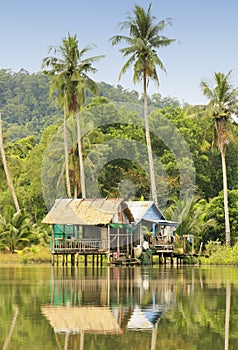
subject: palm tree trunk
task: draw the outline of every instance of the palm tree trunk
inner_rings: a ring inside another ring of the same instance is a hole
[[[21,211],[20,210],[20,209],[18,201],[14,188],[12,180],[9,173],[6,159],[3,142],[2,131],[2,125],[1,112],[0,115],[0,149],[2,160],[3,165],[5,174],[7,179],[8,184],[14,203],[17,212]]]
[[[150,135],[149,122],[148,114],[147,97],[146,79],[146,75],[144,72],[144,79],[143,83],[144,87],[144,113],[145,127],[146,141],[148,154],[149,168],[151,189],[152,199],[157,205],[158,200],[157,199],[157,195],[155,179],[154,167],[152,151]]]
[[[230,225],[229,218],[228,199],[228,195],[227,176],[226,163],[225,154],[225,150],[224,150],[220,148],[221,152],[222,169],[223,177],[223,183],[224,201],[224,205],[225,223],[225,230],[226,246],[229,247],[230,245]]]
[[[66,102],[64,102],[64,143],[65,161],[65,170],[66,182],[66,186],[67,194],[68,198],[71,198],[71,194],[70,183],[69,171],[68,148],[67,131],[67,111]]]
[[[80,172],[80,179],[82,195],[82,198],[86,198],[85,180],[84,168],[83,159],[82,149],[81,136],[81,132],[79,116],[78,109],[76,113],[77,132],[77,136],[78,140],[77,139],[78,147],[79,162]]]

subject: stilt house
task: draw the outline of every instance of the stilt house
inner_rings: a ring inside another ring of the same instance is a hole
[[[71,261],[74,261],[74,257],[78,258],[79,255],[107,255],[109,260],[110,254],[116,246],[124,246],[127,250],[131,245],[131,223],[134,222],[134,217],[123,199],[99,198],[93,199],[58,199],[52,208],[41,223],[49,224],[52,226],[51,235],[51,242],[50,246],[52,257],[52,263],[54,263],[54,256],[62,255],[64,257],[71,254]]]

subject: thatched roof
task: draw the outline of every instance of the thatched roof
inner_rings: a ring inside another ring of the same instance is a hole
[[[42,223],[51,224],[60,224],[65,225],[69,224],[74,225],[93,225],[108,224],[112,222],[119,223],[128,223],[134,221],[133,216],[128,208],[127,204],[121,199],[105,198],[98,198],[94,199],[57,199],[53,207],[52,208],[43,220]]]
[[[43,306],[41,308],[42,314],[46,317],[56,333],[72,333],[74,334],[82,332],[93,333],[108,334],[116,334],[123,333],[119,325],[113,316],[111,310],[107,307],[77,307],[55,306]]]

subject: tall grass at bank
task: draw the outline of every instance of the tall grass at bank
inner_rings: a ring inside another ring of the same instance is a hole
[[[202,265],[208,265],[206,264],[213,265],[229,265],[238,266],[238,244],[236,244],[232,247],[220,246],[207,246],[207,253],[209,254],[209,258],[201,257],[199,258]]]
[[[30,248],[24,249],[23,251],[19,251],[14,253],[6,252],[1,252],[0,255],[0,263],[4,264],[13,263],[26,263],[24,264],[31,263],[50,263],[51,261],[51,256],[49,247],[43,246],[33,246]]]

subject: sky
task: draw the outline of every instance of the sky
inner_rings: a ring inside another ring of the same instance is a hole
[[[79,49],[91,44],[94,48],[88,52],[88,57],[99,55],[105,55],[104,59],[94,65],[98,72],[91,77],[98,82],[102,81],[115,86],[119,84],[125,89],[141,92],[141,84],[133,85],[132,80],[133,70],[128,70],[119,82],[118,77],[125,60],[119,50],[119,46],[112,46],[109,40],[113,35],[122,34],[118,24],[126,20],[128,13],[132,14],[135,3],[147,9],[149,4],[152,3],[152,13],[158,21],[168,18],[172,18],[172,26],[167,26],[161,34],[177,40],[168,47],[161,48],[157,53],[166,68],[167,74],[158,69],[160,84],[159,89],[152,81],[149,86],[149,94],[159,93],[164,97],[169,96],[191,104],[203,104],[207,102],[201,91],[200,85],[201,79],[212,83],[215,72],[222,72],[226,74],[232,69],[231,82],[235,88],[238,84],[238,46],[237,42],[238,24],[237,18],[238,0],[155,0],[151,1],[143,0],[132,1],[128,0],[40,0],[0,0],[1,7],[0,36],[0,69],[9,69],[16,73],[22,68],[31,73],[35,73],[41,71],[42,59],[48,55],[49,46],[59,46],[62,40],[68,33],[72,35],[76,34],[79,41]]]

